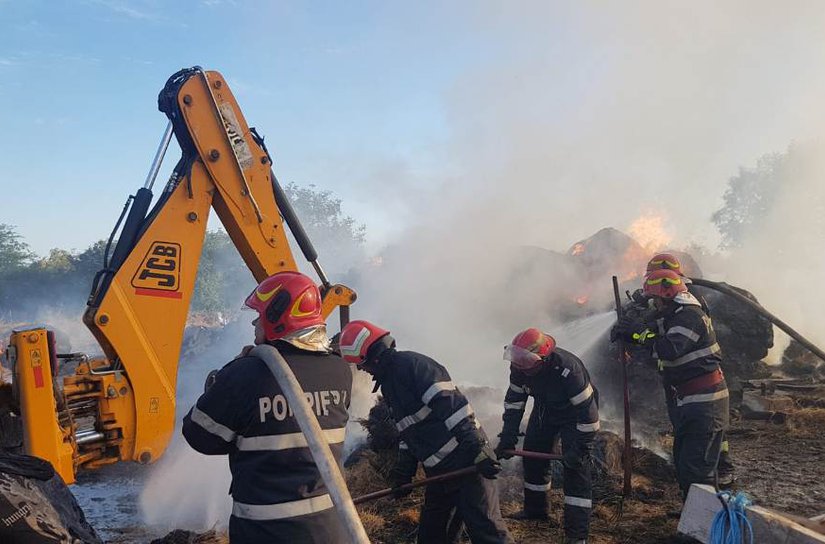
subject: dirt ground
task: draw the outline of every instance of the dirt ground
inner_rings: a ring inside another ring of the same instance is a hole
[[[729,436],[732,455],[737,468],[736,488],[745,491],[758,504],[792,514],[809,517],[825,513],[825,409],[815,408],[797,410],[789,413],[787,423],[779,424],[762,421],[733,420]]]
[[[825,512],[825,409],[794,409],[782,424],[733,418],[729,439],[737,469],[737,480],[733,489],[745,491],[755,503],[791,514],[811,517]],[[626,501],[621,499],[619,477],[610,483],[611,490],[595,490],[601,497],[594,508],[589,542],[596,544],[658,544],[695,541],[677,535],[678,514],[682,504],[672,468],[668,462],[646,450],[636,449],[634,453],[633,493]],[[359,507],[366,528],[374,543],[415,543],[418,514],[423,498],[421,490],[412,495],[400,501],[382,499]],[[563,542],[562,517],[562,492],[557,489],[551,491],[551,519],[547,522],[506,520],[516,542],[530,544]],[[499,480],[502,510],[505,517],[520,510],[522,487],[520,461],[505,461],[505,469]],[[362,462],[350,468],[347,476],[354,497],[386,486],[376,468],[387,460],[375,460],[371,463]],[[666,446],[669,441],[667,429],[662,429],[662,443]]]

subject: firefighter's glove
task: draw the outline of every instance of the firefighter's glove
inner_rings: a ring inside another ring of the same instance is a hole
[[[487,479],[495,479],[502,469],[501,464],[494,458],[490,456],[488,452],[482,450],[475,459],[475,465],[480,475]]]
[[[393,489],[392,496],[396,499],[400,499],[407,496],[412,493],[412,488],[404,489],[400,489],[401,486],[408,484],[412,482],[413,476],[407,472],[400,470],[397,466],[389,473],[389,481],[390,485]]]
[[[650,296],[645,295],[642,289],[636,289],[631,295],[631,300],[635,303],[647,309]]]
[[[513,457],[513,453],[505,453],[506,450],[514,450],[517,443],[517,438],[513,437],[507,437],[501,436],[499,442],[494,451],[496,457],[500,460],[505,459],[509,459]]]
[[[635,343],[640,345],[644,345],[655,337],[655,333],[653,333],[643,321],[627,316],[621,316],[611,332],[611,339],[615,341],[618,337],[630,342]]]

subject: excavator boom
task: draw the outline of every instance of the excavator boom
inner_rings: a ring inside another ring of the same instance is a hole
[[[73,481],[75,471],[81,466],[90,468],[122,460],[150,463],[162,455],[174,430],[176,380],[179,355],[210,210],[214,209],[256,282],[281,271],[298,269],[287,239],[284,218],[304,254],[319,274],[326,318],[338,306],[345,322],[349,316],[345,309],[355,300],[355,292],[342,285],[331,285],[321,269],[314,249],[272,171],[272,161],[262,139],[248,125],[222,74],[194,67],[174,74],[159,95],[159,109],[168,116],[171,128],[166,131],[144,187],[137,191],[115,246],[95,279],[83,319],[103,349],[106,358],[80,361],[75,374],[65,379],[61,388],[55,380],[53,408],[33,410],[25,400],[37,392],[33,381],[18,380],[24,431],[26,452],[52,461],[67,483]],[[150,211],[154,179],[173,133],[183,154]],[[13,334],[11,343],[16,359],[31,362],[26,343],[36,343],[46,360],[55,346],[50,353],[46,330],[34,329]],[[50,382],[58,368],[46,364]],[[26,365],[17,364],[14,373],[19,374]]]

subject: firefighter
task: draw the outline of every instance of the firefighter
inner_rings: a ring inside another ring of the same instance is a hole
[[[453,541],[450,528],[456,517],[463,520],[473,544],[508,543],[512,540],[501,516],[498,491],[494,481],[501,468],[465,396],[455,387],[447,370],[431,358],[413,351],[397,351],[390,332],[366,321],[352,321],[342,329],[339,348],[344,359],[372,375],[390,409],[400,436],[398,459],[390,475],[390,483],[394,488],[412,481],[420,461],[428,477],[475,465],[478,473],[428,485],[425,491],[425,500],[421,510],[418,540],[419,544],[440,544]]]
[[[346,534],[298,424],[279,385],[262,360],[249,354],[245,348],[239,356],[221,369],[183,421],[183,435],[194,449],[206,455],[228,455],[232,479],[230,491],[234,501],[229,526],[230,540],[234,544],[285,542],[294,543],[342,543],[347,541]],[[343,360],[330,352],[318,288],[310,278],[297,272],[280,272],[262,281],[246,300],[245,305],[259,313],[255,321],[255,344],[272,344],[282,354],[304,390],[336,459],[341,462],[352,382],[352,371]]]
[[[670,269],[680,275],[685,283],[689,293],[693,295],[700,303],[703,311],[710,317],[710,312],[707,303],[698,291],[696,287],[684,273],[680,260],[674,255],[670,253],[662,253],[653,256],[647,264],[646,274],[658,269]],[[718,467],[718,485],[724,488],[729,487],[735,482],[735,468],[730,453],[729,441],[725,438],[722,442]]]
[[[534,396],[534,406],[528,422],[524,444],[524,450],[550,453],[557,438],[561,439],[564,473],[564,528],[568,543],[585,543],[589,532],[589,524],[592,506],[591,471],[591,453],[595,434],[599,429],[598,394],[582,361],[572,353],[556,347],[554,338],[532,327],[519,333],[505,349],[504,358],[510,361],[510,384],[504,399],[503,428],[495,452],[499,458],[511,458],[506,451],[515,448],[528,396]],[[548,519],[547,492],[550,488],[549,461],[524,458],[524,510],[514,517],[522,519]]]
[[[710,319],[678,273],[670,269],[658,269],[645,276],[643,293],[651,297],[656,311],[647,321],[633,318],[623,318],[615,328],[615,332],[627,341],[652,348],[658,360],[664,386],[668,412],[674,431],[673,457],[679,485],[685,498],[692,483],[716,485],[718,461],[729,419],[729,393],[720,367],[721,353]]]

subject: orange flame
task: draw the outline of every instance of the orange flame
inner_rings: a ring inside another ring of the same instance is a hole
[[[651,211],[647,211],[632,222],[628,229],[629,234],[641,245],[647,250],[652,251],[660,250],[668,245],[674,237],[664,229],[665,218],[662,214]]]
[[[585,247],[583,243],[578,243],[573,246],[572,251],[572,253],[571,251],[572,256],[576,256],[580,255],[585,252]]]
[[[587,295],[578,296],[575,300],[577,304],[582,305],[586,304],[589,300],[589,296]]]

